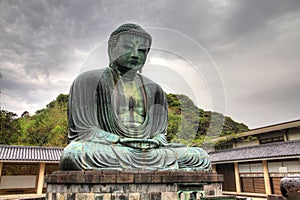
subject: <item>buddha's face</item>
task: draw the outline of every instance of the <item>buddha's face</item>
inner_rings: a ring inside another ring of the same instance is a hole
[[[120,66],[124,69],[128,70],[138,70],[143,67],[144,64],[146,60],[148,51],[150,45],[150,41],[144,37],[138,35],[130,34],[124,33],[126,34],[121,34],[118,39],[116,46],[111,50],[112,55],[115,61]]]

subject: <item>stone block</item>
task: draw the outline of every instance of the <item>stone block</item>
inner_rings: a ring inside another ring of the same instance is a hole
[[[108,194],[103,194],[103,200],[111,200],[112,196],[111,198],[112,195],[107,193]]]
[[[100,193],[111,193],[118,190],[119,189],[114,188],[117,186],[113,184],[101,184],[100,187]]]
[[[130,184],[128,190],[131,192],[138,192],[138,190],[141,186],[141,184]]]
[[[197,191],[197,194],[196,195],[197,199],[202,199],[200,198],[205,196],[205,192],[203,191]]]
[[[137,174],[136,176],[135,174],[135,178],[134,182],[137,183],[152,183],[152,176],[154,175],[144,174]]]
[[[202,177],[202,182],[210,183],[211,182],[218,182],[223,181],[223,176],[219,175],[218,175],[215,173],[203,173],[201,177]]]
[[[172,182],[179,183],[194,183],[201,182],[201,179],[200,182],[197,176],[187,175],[176,175],[174,176],[168,176],[167,182],[169,182],[174,183]]]
[[[65,197],[65,193],[56,193],[56,200],[67,200],[66,195]]]
[[[86,200],[87,198],[86,199],[87,195],[84,193],[76,193],[76,200]]]
[[[134,183],[134,174],[128,173],[121,173],[123,174],[119,174],[117,177],[117,183]]]
[[[100,172],[104,175],[116,175],[120,174],[120,171],[114,170],[105,170]]]
[[[161,200],[176,200],[177,198],[177,192],[162,192],[161,195],[162,193],[161,198]]]
[[[155,171],[154,174],[157,175],[170,175],[168,174],[172,173],[174,172],[164,171]]]
[[[171,173],[167,174],[168,173],[161,175],[161,182],[164,183],[199,183],[203,182],[202,177],[203,177],[202,173],[201,175],[195,172],[170,172]],[[210,176],[206,176],[205,179],[209,179]]]
[[[94,200],[111,200],[111,194],[101,193],[103,194],[95,194],[94,196]]]
[[[85,183],[99,183],[100,177],[102,174],[102,172],[88,171],[84,173],[85,177]]]
[[[112,175],[105,174],[101,175],[100,175],[99,179],[99,183],[105,183],[103,184],[112,183],[116,183],[116,175]]]
[[[177,192],[177,187],[178,189],[177,185],[173,184],[167,184],[166,186],[165,184],[165,189],[161,191],[172,192]]]
[[[66,185],[62,184],[58,184],[57,186],[56,184],[56,191],[54,192],[65,193],[68,191],[68,190]]]
[[[123,172],[110,170],[104,171],[78,171],[60,172],[54,173],[47,177],[47,181],[51,180],[55,182],[48,182],[47,192],[48,190],[47,199],[50,200],[58,200],[61,198],[67,200],[76,200],[83,199],[88,200],[92,199],[101,200],[163,200],[177,200],[177,191],[182,191],[186,193],[180,195],[181,199],[200,199],[203,195],[198,191],[204,191],[204,184],[206,193],[218,195],[221,190],[221,183],[214,180],[218,180],[217,174],[213,173],[183,172],[172,172],[168,171],[154,172],[143,171],[137,172],[127,171]]]
[[[67,196],[67,200],[76,200],[76,194],[74,193],[68,193]]]
[[[69,186],[68,191],[70,193],[78,193],[80,191],[81,185],[79,184],[73,184]]]
[[[68,179],[68,178],[67,174],[63,175],[64,174],[59,174],[55,175],[50,179],[54,181],[53,182],[55,181],[55,183],[66,183]]]
[[[86,198],[86,200],[94,200],[95,198],[95,194],[93,193],[87,193]]]
[[[170,183],[171,181],[172,176],[170,175],[165,175],[161,176],[161,182],[164,183]]]
[[[113,193],[111,197],[112,197],[111,200],[129,200],[129,197],[127,193],[125,193],[119,192],[121,193],[115,192],[117,193]]]
[[[162,197],[161,192],[150,192],[150,196],[149,200],[161,200],[161,195]]]
[[[55,192],[56,189],[54,185],[49,183],[47,185],[47,193],[54,192]]]
[[[99,184],[95,184],[97,185],[92,185],[91,190],[91,192],[96,193],[100,193],[101,192],[101,188]]]
[[[47,200],[53,200],[52,197],[52,192],[47,192],[46,197]]]
[[[94,200],[103,200],[103,194],[95,194],[95,196]]]
[[[67,182],[70,183],[85,183],[85,174],[83,172],[73,171],[69,171],[67,177]]]
[[[44,176],[44,181],[48,183],[52,182],[51,178],[54,176],[55,177],[57,177],[53,174],[49,174]],[[56,179],[54,181],[57,179],[53,178],[54,179]]]
[[[158,175],[153,175],[152,178],[152,183],[162,183],[162,176]]]
[[[179,194],[179,199],[182,200],[194,200],[198,199],[197,196],[197,192],[193,191],[185,191]]]
[[[80,185],[79,192],[82,193],[89,193],[90,192],[90,188],[89,185],[85,184],[81,184],[83,185]]]
[[[222,187],[221,183],[211,183],[213,184],[204,185],[203,189],[205,192],[206,196],[221,195],[222,195]]]
[[[129,193],[129,200],[140,200],[140,193]]]

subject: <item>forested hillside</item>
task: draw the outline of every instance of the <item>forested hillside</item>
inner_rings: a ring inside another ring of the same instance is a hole
[[[26,110],[20,118],[14,113],[1,109],[0,124],[0,144],[19,145],[50,146],[58,146],[62,147],[66,146],[68,142],[67,137],[67,109],[68,95],[60,94],[57,98],[48,104],[44,109],[36,111],[35,115],[30,115]],[[206,140],[212,136],[216,136],[233,135],[242,132],[249,130],[245,124],[235,122],[229,117],[224,116],[221,114],[203,110],[196,107],[192,101],[186,96],[183,95],[167,94],[168,101],[169,121],[167,139],[171,142],[178,142],[194,146],[199,146]]]

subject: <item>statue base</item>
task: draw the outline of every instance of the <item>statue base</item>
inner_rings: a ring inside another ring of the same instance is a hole
[[[103,170],[104,171],[58,171],[46,176],[47,190],[46,199],[51,200],[65,199],[70,200],[77,200],[81,199],[94,200],[161,200],[192,199],[211,199],[210,195],[214,199],[222,193],[222,186],[223,176],[215,173],[195,172],[182,172],[158,171],[154,172],[150,171],[140,171],[136,172]],[[233,198],[223,196],[222,199],[235,199]]]

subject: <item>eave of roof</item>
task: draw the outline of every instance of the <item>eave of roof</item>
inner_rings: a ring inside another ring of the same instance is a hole
[[[0,145],[0,160],[3,161],[25,162],[27,161],[30,162],[35,162],[39,161],[44,162],[58,162],[63,151],[63,148],[57,147],[52,147],[22,146],[21,146]]]
[[[295,121],[291,121],[283,123],[267,126],[254,129],[250,130],[249,131],[240,133],[235,136],[239,138],[244,137],[251,136],[263,133],[266,133],[276,131],[283,130],[291,128],[300,127],[300,120],[293,120]],[[212,142],[216,142],[223,139],[233,137],[231,136],[222,136],[224,137],[212,138],[211,140]]]
[[[282,159],[286,158],[299,157],[300,155],[300,140],[293,140],[295,141],[281,142],[271,143],[267,144],[251,146],[239,148],[236,148],[228,150],[213,152],[209,153],[212,163],[227,163],[239,161],[262,160],[272,159],[276,159],[280,158]]]

